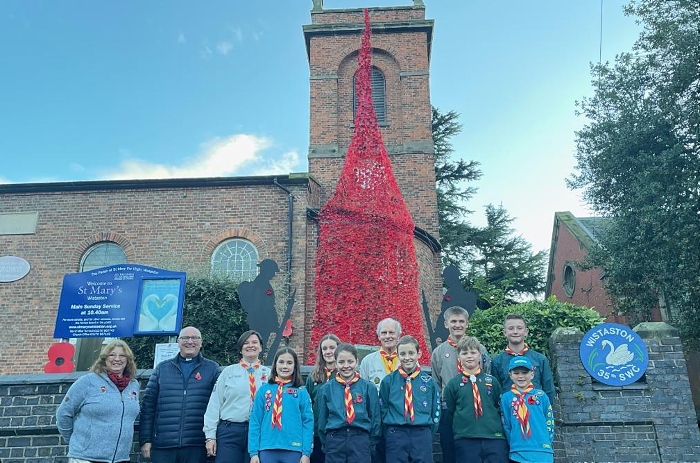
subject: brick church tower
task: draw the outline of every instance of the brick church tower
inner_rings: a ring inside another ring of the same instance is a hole
[[[393,172],[416,226],[415,245],[420,274],[419,279],[434,321],[438,314],[442,295],[442,288],[437,206],[429,86],[429,65],[434,21],[425,19],[425,8],[422,1],[414,0],[411,6],[369,8],[372,31],[372,84],[375,109],[385,145],[391,159]],[[311,13],[311,24],[303,26],[310,69],[310,139],[308,156],[309,172],[321,185],[320,203],[324,204],[334,191],[352,137],[356,102],[354,87],[354,79],[364,23],[362,9],[324,9],[322,0],[315,0]],[[312,320],[314,305],[314,255],[309,255],[306,282],[306,320]]]

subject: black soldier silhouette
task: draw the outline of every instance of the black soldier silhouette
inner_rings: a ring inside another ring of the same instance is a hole
[[[275,294],[270,281],[279,270],[278,264],[274,260],[268,259],[264,259],[258,265],[259,269],[259,273],[253,281],[245,281],[240,283],[238,289],[238,293],[241,304],[243,308],[247,313],[247,320],[250,329],[258,331],[261,335],[263,349],[265,349],[271,333],[276,333],[279,328],[278,316],[275,306]]]
[[[445,341],[449,334],[449,330],[445,327],[444,312],[449,308],[455,306],[460,306],[467,310],[471,317],[476,307],[477,298],[474,292],[466,291],[463,287],[460,280],[459,270],[453,265],[449,265],[444,270],[442,274],[445,286],[447,290],[444,294],[441,306],[441,311],[434,328],[432,339],[435,339],[435,345]]]

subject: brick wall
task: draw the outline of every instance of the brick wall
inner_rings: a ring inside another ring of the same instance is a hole
[[[67,463],[67,444],[60,436],[55,425],[55,414],[58,406],[72,383],[84,373],[73,373],[68,375],[50,374],[0,376],[0,463]],[[141,457],[138,443],[138,420],[135,427],[131,458],[131,462],[147,462]],[[139,370],[138,379],[144,389],[152,370]],[[442,463],[438,438],[434,440],[435,463]],[[311,367],[301,367],[304,378],[310,372]]]
[[[611,316],[613,307],[611,301],[603,287],[602,269],[596,268],[585,271],[577,269],[574,264],[575,278],[575,286],[573,294],[570,296],[565,293],[563,286],[563,278],[564,268],[567,263],[573,264],[584,259],[588,255],[588,251],[581,244],[562,221],[558,221],[558,230],[553,267],[553,273],[550,277],[552,281],[551,292],[560,301],[593,308],[605,317]],[[612,318],[608,321],[619,321]]]
[[[243,184],[235,178],[210,186],[214,179],[201,179],[186,185],[179,181],[142,181],[139,188],[124,188],[120,182],[87,182],[83,184],[39,184],[40,191],[21,192],[33,186],[7,185],[0,189],[0,212],[39,212],[39,222],[35,235],[0,235],[2,254],[24,257],[31,265],[30,274],[18,281],[0,284],[0,348],[3,354],[0,364],[0,375],[42,372],[48,348],[53,342],[53,328],[64,274],[78,272],[82,254],[94,243],[104,240],[116,241],[124,247],[129,262],[198,274],[208,274],[213,250],[226,238],[239,237],[250,240],[258,250],[260,259],[270,258],[277,261],[282,271],[272,281],[278,295],[286,294],[286,273],[288,250],[288,194],[268,179],[267,184]],[[279,181],[295,195],[294,207],[292,255],[292,288],[297,288],[294,323],[299,335],[292,338],[292,345],[303,350],[306,252],[307,196],[314,182],[307,178],[291,181],[280,176]],[[283,307],[286,301],[280,297],[279,306]]]
[[[557,463],[593,461],[604,462],[700,462],[700,436],[696,414],[693,406],[682,344],[675,329],[663,322],[638,324],[635,330],[644,341],[649,353],[649,364],[645,376],[646,380],[622,387],[612,387],[593,381],[580,363],[579,346],[584,334],[577,330],[559,328],[549,340],[555,366],[555,377],[559,386],[558,399],[555,403],[556,430],[555,453]]]

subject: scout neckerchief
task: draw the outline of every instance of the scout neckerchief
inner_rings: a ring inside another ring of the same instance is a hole
[[[284,385],[291,382],[291,379],[284,379],[277,377],[274,379],[278,386],[274,402],[271,423],[271,427],[274,428],[276,427],[281,430],[282,428],[281,416],[282,414],[282,396]]]
[[[254,364],[248,364],[241,360],[240,364],[248,373],[249,384],[250,396],[251,401],[253,402],[256,391],[255,371],[261,366],[261,361],[259,360]]]
[[[519,356],[524,355],[529,349],[529,347],[525,342],[522,350],[518,351],[514,351],[508,347],[505,348],[505,352],[510,355],[515,356]]]
[[[384,350],[380,349],[379,351],[384,367],[386,374],[390,373],[395,370],[397,363],[398,358],[397,357],[397,353],[389,354]]]
[[[481,373],[481,368],[479,367],[472,373],[467,372],[460,364],[459,366],[461,371],[463,375],[462,382],[464,383],[470,380],[472,389],[473,401],[475,416],[476,419],[483,415],[482,403],[479,390],[477,384],[477,375]]]
[[[350,381],[346,381],[339,376],[341,375],[336,375],[335,379],[345,387],[344,392],[344,401],[346,413],[346,419],[348,424],[350,424],[354,421],[355,417],[352,395],[349,387],[360,379],[360,374],[356,373],[354,377]]]
[[[329,369],[329,368],[324,366],[324,369],[326,381],[327,381],[330,379],[331,375],[334,370],[335,369]]]
[[[405,381],[404,408],[404,417],[412,422],[414,421],[414,409],[413,405],[412,384],[412,380],[416,378],[420,372],[420,366],[417,366],[415,370],[410,374],[406,373],[402,366],[398,366],[398,371]]]
[[[447,343],[451,346],[455,348],[457,348],[458,342],[453,340],[451,336],[448,336],[447,341]]]
[[[515,394],[516,398],[514,405],[514,410],[520,426],[521,432],[523,438],[529,438],[531,435],[531,429],[529,423],[529,410],[526,404],[525,397],[528,393],[534,389],[532,382],[522,391],[520,391],[514,383],[511,387],[511,391]]]

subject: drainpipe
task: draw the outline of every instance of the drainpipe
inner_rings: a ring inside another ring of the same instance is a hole
[[[286,269],[287,271],[287,281],[286,285],[287,293],[287,298],[291,297],[291,288],[292,276],[291,272],[292,266],[292,243],[293,221],[293,214],[294,210],[293,206],[294,196],[291,191],[280,184],[275,176],[273,180],[274,184],[287,193],[288,197],[288,216],[287,251],[288,252]]]

